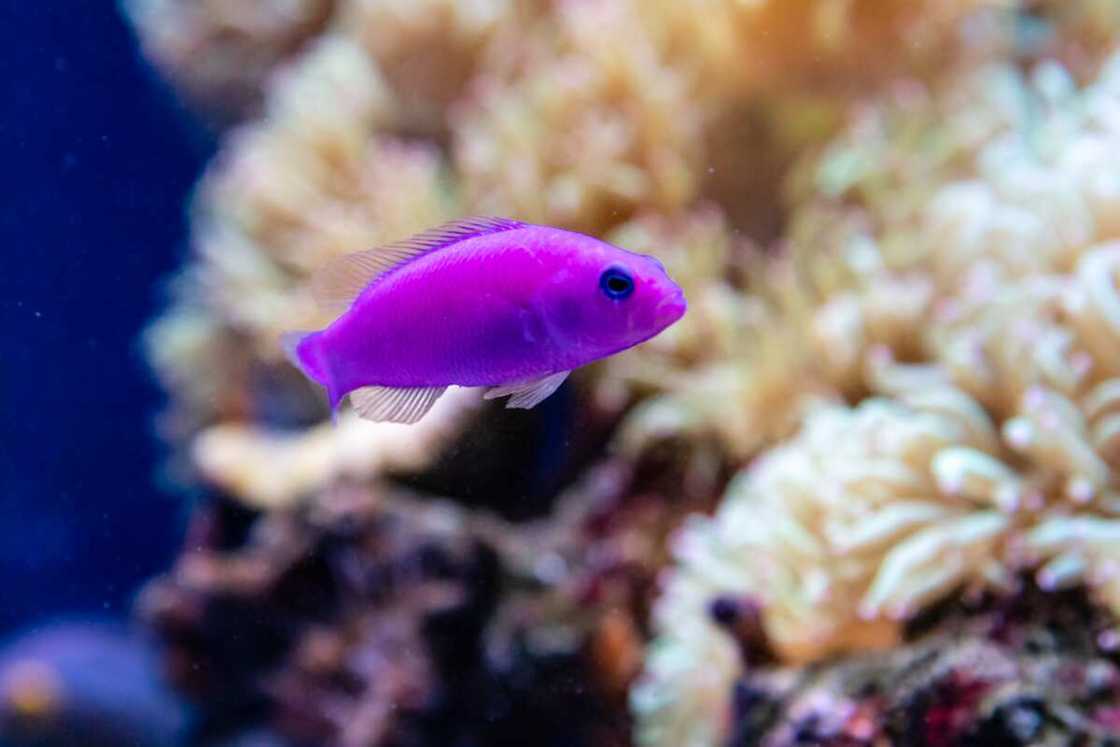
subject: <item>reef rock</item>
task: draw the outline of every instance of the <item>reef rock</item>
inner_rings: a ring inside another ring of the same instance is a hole
[[[1047,595],[1031,587],[1016,595],[938,609],[913,622],[910,641],[889,651],[830,661],[808,670],[753,667],[734,684],[734,731],[728,745],[775,747],[810,745],[825,747],[1047,747],[1120,744],[1120,661],[1116,657],[1117,634],[1111,614],[1091,604],[1082,589]]]

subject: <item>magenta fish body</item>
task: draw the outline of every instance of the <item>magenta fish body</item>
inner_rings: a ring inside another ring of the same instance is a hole
[[[512,395],[509,406],[529,408],[553,392],[571,370],[639,344],[676,322],[687,311],[684,295],[656,258],[624,250],[584,234],[501,219],[475,219],[448,225],[396,245],[348,256],[326,269],[317,284],[319,298],[347,308],[327,329],[309,334],[295,333],[286,342],[294,362],[310,377],[326,388],[333,408],[348,394],[359,413],[374,420],[415,423],[449,386],[486,387],[490,396]]]

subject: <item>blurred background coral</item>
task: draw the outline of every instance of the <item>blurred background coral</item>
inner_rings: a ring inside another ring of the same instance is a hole
[[[5,228],[10,249],[3,366],[6,602],[0,611],[9,642],[0,659],[0,745],[536,746],[591,747],[1070,745],[1120,740],[1120,0],[126,0],[112,5],[8,9],[16,59],[7,61]],[[659,257],[690,297],[684,321],[641,347],[582,370],[537,409],[515,413],[456,391],[415,427],[365,422],[346,413],[332,425],[321,395],[282,359],[278,333],[325,324],[305,281],[328,260],[470,214],[494,214],[577,229]]]

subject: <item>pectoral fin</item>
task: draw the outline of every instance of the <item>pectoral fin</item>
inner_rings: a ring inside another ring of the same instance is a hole
[[[484,399],[492,399],[504,396],[511,395],[507,403],[507,408],[530,409],[554,393],[567,377],[571,371],[563,371],[540,378],[528,381],[494,387],[487,390]]]

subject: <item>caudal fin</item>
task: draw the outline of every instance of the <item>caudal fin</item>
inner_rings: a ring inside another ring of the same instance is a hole
[[[307,377],[324,387],[327,391],[332,411],[337,409],[343,395],[336,390],[320,340],[320,332],[292,331],[281,334],[280,340],[281,347],[287,359]]]

